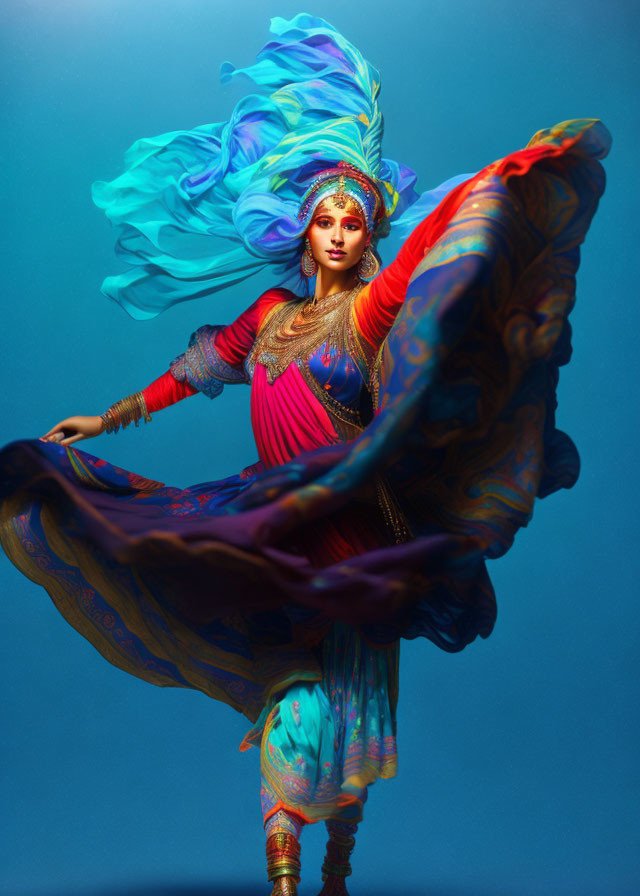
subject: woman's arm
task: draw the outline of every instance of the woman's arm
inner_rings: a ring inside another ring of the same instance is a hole
[[[40,439],[69,445],[79,440],[94,437],[105,431],[116,431],[133,421],[137,424],[140,418],[149,419],[151,414],[198,392],[213,398],[220,394],[224,384],[249,382],[242,365],[266,316],[275,305],[291,299],[290,290],[276,288],[267,291],[231,324],[226,326],[204,325],[193,333],[186,351],[173,360],[168,370],[142,390],[117,403],[101,416],[76,416],[67,418],[57,424]]]
[[[447,193],[444,199],[414,229],[404,243],[393,262],[359,293],[354,304],[354,316],[356,327],[361,335],[377,350],[389,331],[405,299],[410,277],[418,264],[440,237],[454,213],[480,178],[497,165],[494,164],[459,183]]]
[[[244,369],[244,362],[268,313],[277,305],[290,299],[292,294],[289,290],[276,288],[266,292],[231,324],[226,326],[204,325],[192,334],[186,351],[173,360],[168,373],[147,387],[154,406],[159,401],[170,403],[199,390],[212,399],[221,393],[224,384],[248,383],[249,379]],[[177,387],[167,378],[167,374],[177,382]]]
[[[389,331],[403,303],[411,274],[425,253],[432,228],[429,216],[416,227],[404,243],[393,262],[388,265],[380,274],[359,293],[355,301],[353,312],[356,326],[361,336],[365,338],[373,348],[377,349]]]
[[[142,391],[149,414],[160,410],[198,392],[196,388],[186,381],[178,381],[168,369],[167,371],[154,381]]]

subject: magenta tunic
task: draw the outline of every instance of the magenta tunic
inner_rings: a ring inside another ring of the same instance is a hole
[[[256,366],[251,395],[251,420],[259,457],[267,468],[285,463],[299,454],[322,446],[336,443],[339,439],[327,412],[309,389],[296,365],[291,364],[282,375],[277,378],[272,385],[268,385],[266,369],[261,365]]]

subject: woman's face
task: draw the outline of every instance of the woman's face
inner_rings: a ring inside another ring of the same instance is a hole
[[[318,264],[333,271],[346,271],[358,264],[369,242],[366,226],[360,214],[349,208],[337,208],[332,197],[328,197],[318,206],[306,234],[309,240],[312,253]]]

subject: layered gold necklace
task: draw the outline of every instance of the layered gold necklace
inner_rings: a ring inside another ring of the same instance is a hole
[[[351,310],[355,299],[365,284],[360,280],[353,288],[320,298],[308,300],[303,304],[299,298],[277,306],[264,322],[248,358],[247,364],[251,377],[258,362],[266,367],[268,380],[271,384],[293,362],[306,362],[310,355],[322,345],[356,357],[362,354],[361,346],[351,324]]]

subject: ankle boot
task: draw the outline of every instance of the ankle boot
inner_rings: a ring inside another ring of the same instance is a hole
[[[300,854],[301,850],[299,841],[292,832],[276,831],[267,837],[267,864],[268,880],[274,883],[271,896],[296,896],[301,871]]]
[[[345,880],[352,872],[349,858],[355,846],[355,836],[345,835],[334,831],[330,831],[326,849],[326,854],[322,869],[323,888],[319,896],[348,896]]]

